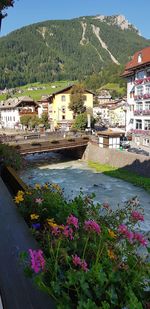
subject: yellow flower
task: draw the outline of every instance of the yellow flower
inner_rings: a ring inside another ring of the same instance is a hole
[[[116,257],[112,249],[108,249],[107,251],[109,258],[113,260],[117,258]]]
[[[59,185],[54,183],[54,184],[51,185],[52,188],[58,191],[61,191],[62,190],[60,186]]]
[[[23,196],[24,194],[24,192],[20,190],[19,190],[17,194],[19,196]]]
[[[117,236],[112,230],[108,229],[109,236],[112,238],[116,238]]]
[[[39,184],[35,184],[35,189],[38,189],[36,190],[41,189],[41,185]]]
[[[27,196],[28,195],[32,195],[33,194],[29,191],[26,191]]]
[[[48,184],[44,184],[43,188],[46,189],[50,188],[49,187]]]
[[[31,219],[32,220],[40,218],[38,217],[40,216],[36,214],[32,214],[30,215]]]
[[[54,223],[54,218],[50,219],[48,217],[47,222],[48,224],[53,223]]]
[[[23,201],[24,199],[22,195],[17,195],[15,198],[15,203],[19,204],[19,203]]]

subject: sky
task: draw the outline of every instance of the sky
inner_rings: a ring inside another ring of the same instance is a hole
[[[32,24],[40,21],[51,20],[66,19],[70,19],[82,16],[103,15],[116,15],[120,14],[125,16],[127,20],[139,29],[142,36],[146,38],[150,39],[150,19],[149,15],[150,9],[150,0],[84,0],[22,0],[15,0],[14,8],[10,8],[7,10],[8,16],[4,19],[2,23],[1,36],[5,35],[14,30],[30,24]]]

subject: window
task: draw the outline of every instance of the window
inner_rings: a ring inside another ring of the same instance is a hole
[[[87,96],[85,94],[83,97],[84,101],[88,100],[87,99]]]
[[[138,72],[137,73],[137,79],[143,79],[145,74],[145,72],[144,71],[140,71]]]
[[[146,94],[150,94],[150,84],[149,84],[148,85],[147,84],[145,88]]]
[[[150,120],[145,120],[144,123],[144,130],[150,130]]]
[[[64,102],[66,101],[66,96],[64,95],[61,96],[61,101]]]
[[[65,113],[66,111],[66,110],[65,106],[62,106],[62,113]]]
[[[150,69],[148,70],[147,71],[147,77],[150,77]]]
[[[136,129],[142,129],[142,120],[138,120],[140,119],[136,120]]]
[[[12,116],[10,116],[10,121],[12,121]]]
[[[149,146],[150,144],[150,139],[148,138],[144,138],[143,141],[143,145],[145,146]]]
[[[150,110],[150,102],[146,102],[145,105],[145,110]]]
[[[143,110],[143,105],[140,101],[140,103],[137,103],[136,106],[136,110],[141,111]]]
[[[138,56],[138,63],[141,63],[142,61],[142,56],[141,52]]]
[[[137,86],[137,94],[138,96],[143,95],[143,86],[139,86],[138,88]]]
[[[62,120],[65,120],[65,115],[62,115]]]

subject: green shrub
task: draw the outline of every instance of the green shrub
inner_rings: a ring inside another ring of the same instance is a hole
[[[22,164],[22,160],[21,155],[17,152],[16,147],[11,146],[4,144],[0,144],[0,157],[1,161],[3,161],[5,165],[11,166],[12,167],[16,170],[19,170],[21,168]]]

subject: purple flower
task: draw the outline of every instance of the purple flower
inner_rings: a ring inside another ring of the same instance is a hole
[[[31,268],[35,271],[33,272],[38,273],[42,270],[44,270],[45,264],[45,260],[43,256],[43,251],[41,250],[35,250],[29,249],[29,252],[31,260]]]
[[[89,221],[85,221],[84,226],[84,228],[86,231],[95,232],[98,234],[100,234],[101,230],[100,226],[93,220],[87,220]]]
[[[67,224],[69,225],[73,225],[77,230],[78,228],[78,218],[77,218],[71,214],[67,219]]]
[[[37,230],[40,229],[41,225],[40,223],[33,223],[32,225],[32,229],[33,228]]]

